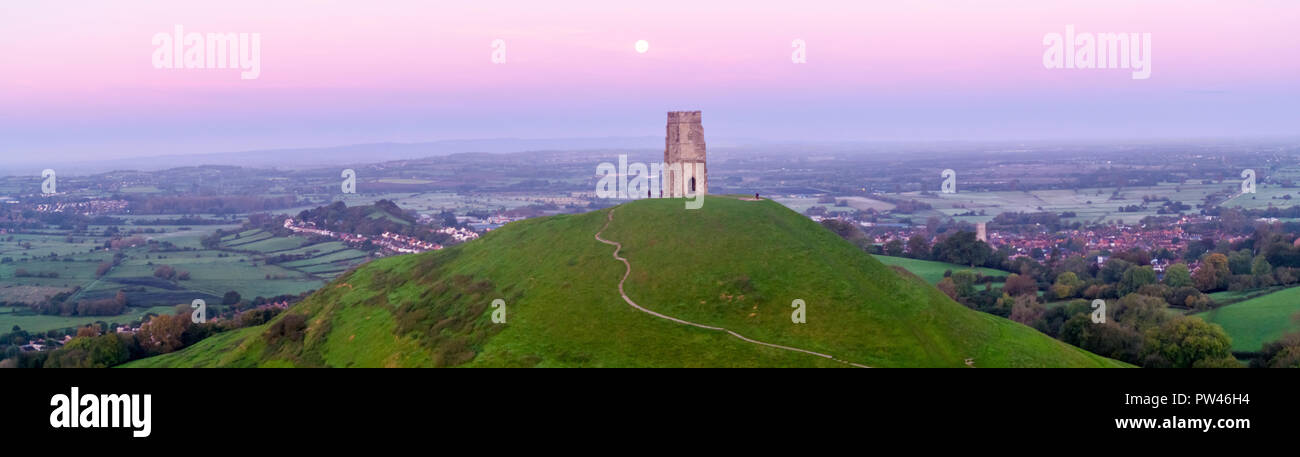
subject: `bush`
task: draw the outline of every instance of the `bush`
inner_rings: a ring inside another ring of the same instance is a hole
[[[1180,316],[1146,332],[1144,351],[1144,366],[1155,367],[1169,367],[1182,368],[1198,366],[1222,366],[1222,359],[1232,358],[1230,350],[1231,340],[1219,325],[1207,323],[1201,319]]]
[[[301,314],[288,314],[271,325],[265,333],[268,345],[277,345],[283,342],[301,342],[305,333],[307,327],[306,316]]]

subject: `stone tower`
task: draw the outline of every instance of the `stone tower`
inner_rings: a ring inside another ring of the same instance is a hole
[[[665,167],[663,182],[663,195],[667,197],[682,197],[708,194],[706,150],[703,133],[701,111],[674,111],[667,114],[666,145],[663,162]]]

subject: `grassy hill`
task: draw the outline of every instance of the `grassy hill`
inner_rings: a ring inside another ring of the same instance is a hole
[[[582,214],[536,218],[510,224],[475,241],[436,252],[377,260],[341,277],[267,324],[212,337],[180,352],[134,362],[130,366],[533,366],[545,367],[750,366],[840,367],[847,365],[817,356],[748,343],[726,333],[675,323],[635,310],[621,300],[617,287],[625,266],[612,258],[613,247],[594,240],[611,209]],[[621,254],[633,265],[625,292],[640,305],[665,315],[729,329],[755,340],[829,354],[843,360],[875,367],[964,367],[968,358],[978,367],[1099,367],[1123,365],[1054,340],[1022,325],[960,306],[918,277],[889,268],[820,225],[776,203],[709,197],[702,210],[684,210],[682,200],[641,200],[618,206],[603,238],[623,243]],[[498,297],[506,302],[507,324],[492,324],[489,304]],[[791,302],[799,298],[807,304],[807,324],[791,324]]]
[[[1278,339],[1286,333],[1300,329],[1291,317],[1300,312],[1300,287],[1293,287],[1201,313],[1195,315],[1208,322],[1221,325],[1231,338],[1233,351],[1257,351],[1262,349],[1264,343]]]

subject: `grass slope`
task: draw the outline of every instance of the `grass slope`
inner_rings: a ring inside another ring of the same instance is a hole
[[[842,367],[846,365],[810,355],[750,344],[726,334],[673,323],[634,310],[621,300],[616,287],[625,267],[611,257],[613,248],[594,240],[610,209],[583,214],[536,218],[510,224],[475,241],[433,253],[379,259],[341,277],[268,324],[213,338],[179,352],[135,362],[129,366],[510,366],[542,367],[753,366]],[[751,202],[711,196],[701,210],[684,210],[682,200],[643,200],[621,205],[603,237],[623,243],[622,253],[634,266],[625,291],[642,306],[683,319],[731,329],[753,339],[830,354],[838,358],[875,367],[964,367],[968,357],[979,367],[1102,367],[1123,365],[1062,343],[1022,325],[963,307],[917,277],[896,272],[814,222],[772,201]],[[492,324],[490,302],[501,297],[507,304],[507,324]],[[807,303],[807,324],[791,324],[791,302],[799,298]]]
[[[1201,313],[1195,315],[1209,322],[1221,325],[1231,338],[1233,351],[1257,351],[1262,349],[1264,343],[1278,339],[1286,333],[1300,329],[1291,317],[1300,311],[1300,287],[1293,287]]]

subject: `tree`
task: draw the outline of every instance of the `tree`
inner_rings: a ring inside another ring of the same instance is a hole
[[[1233,251],[1227,256],[1230,273],[1235,275],[1246,274],[1251,274],[1252,258],[1250,250],[1242,249],[1243,250]]]
[[[1065,271],[1057,276],[1055,284],[1051,288],[1056,297],[1062,299],[1072,298],[1080,291],[1079,288],[1084,284],[1073,271]]]
[[[1057,268],[1057,276],[1065,272],[1071,272],[1075,274],[1076,278],[1083,280],[1092,278],[1093,263],[1087,258],[1083,256],[1075,255],[1066,258],[1060,262]]]
[[[1094,324],[1087,313],[1078,313],[1069,318],[1061,327],[1060,339],[1065,342],[1102,356],[1133,363],[1139,362],[1143,341],[1142,335],[1131,328],[1123,326],[1111,321],[1101,324]]]
[[[1122,275],[1117,287],[1118,293],[1123,296],[1136,292],[1144,285],[1153,284],[1156,282],[1156,275],[1152,267],[1148,266],[1140,266],[1134,265],[1126,270]]]
[[[904,243],[896,238],[885,243],[884,248],[885,255],[899,257],[903,256],[904,252]]]
[[[1189,286],[1185,286],[1173,290],[1169,298],[1169,303],[1173,305],[1186,306],[1190,308],[1197,309],[1202,305],[1209,305],[1209,296],[1202,293],[1194,287]]]
[[[1098,277],[1104,282],[1110,284],[1117,283],[1122,279],[1123,273],[1135,264],[1118,258],[1109,258],[1103,265],[1098,273]]]
[[[163,279],[170,280],[174,278],[176,274],[176,272],[174,268],[168,265],[161,265],[155,269],[154,276]]]
[[[125,337],[112,333],[108,333],[103,335],[90,337],[86,336],[77,337],[68,342],[64,347],[52,352],[47,359],[44,366],[50,368],[102,368],[116,366],[129,360],[130,352]]]
[[[1202,259],[1202,263],[1193,274],[1193,280],[1197,288],[1204,292],[1208,292],[1226,288],[1231,275],[1228,265],[1228,260],[1225,255],[1218,253],[1212,253],[1207,255]]]
[[[242,299],[241,295],[236,291],[231,290],[225,293],[223,297],[222,304],[226,306],[234,305],[239,303]]]
[[[1015,297],[1011,312],[1009,318],[1014,321],[1029,326],[1034,326],[1043,318],[1046,311],[1045,306],[1038,302],[1036,295],[1020,295]]]
[[[959,301],[960,296],[957,291],[956,285],[951,277],[946,277],[937,283],[935,287],[955,301]]]
[[[971,270],[962,270],[953,273],[950,278],[955,286],[955,291],[960,298],[968,298],[976,293],[974,285],[976,281],[977,277],[976,273]]]
[[[149,322],[142,325],[137,335],[141,344],[147,352],[155,354],[169,353],[180,349],[184,347],[183,335],[191,323],[189,315],[172,315],[164,314],[153,317]]]
[[[1134,293],[1126,295],[1109,308],[1113,313],[1114,320],[1125,326],[1132,328],[1139,332],[1143,332],[1151,328],[1157,327],[1168,321],[1172,315],[1168,311],[1168,306],[1164,299]]]
[[[1251,274],[1257,277],[1260,277],[1268,275],[1272,275],[1272,266],[1263,255],[1260,255],[1255,257],[1251,267]]]
[[[1292,332],[1285,335],[1278,340],[1267,343],[1264,346],[1259,359],[1254,366],[1258,366],[1276,368],[1300,368],[1300,332]]]
[[[931,252],[931,247],[927,237],[921,234],[915,234],[909,238],[906,244],[907,253],[911,257],[919,259],[928,260]]]
[[[1037,295],[1037,282],[1031,277],[1012,273],[1007,278],[1003,287],[1003,292],[1013,297],[1017,297],[1023,295]]]
[[[977,240],[975,232],[969,231],[960,231],[945,238],[936,245],[935,249],[939,255],[936,260],[946,261],[952,263],[973,266],[982,265],[992,254],[992,249],[985,242]]]
[[[1143,352],[1145,366],[1183,368],[1209,364],[1219,364],[1221,359],[1232,358],[1230,350],[1231,340],[1219,325],[1207,323],[1199,318],[1179,316],[1147,332]]]
[[[1175,289],[1191,286],[1193,284],[1189,268],[1183,263],[1178,263],[1172,265],[1166,269],[1165,276],[1163,281],[1165,285]]]

